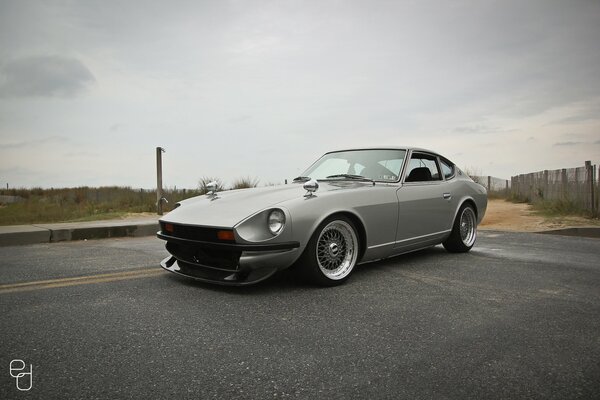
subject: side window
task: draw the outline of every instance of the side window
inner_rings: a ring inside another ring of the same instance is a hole
[[[438,166],[436,157],[432,155],[421,153],[413,153],[409,162],[405,182],[416,182],[437,181],[442,180]]]
[[[454,177],[455,173],[455,169],[454,164],[453,164],[449,161],[443,158],[440,158],[440,161],[442,172],[446,180],[448,180]]]

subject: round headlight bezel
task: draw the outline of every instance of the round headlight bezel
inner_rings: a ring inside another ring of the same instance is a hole
[[[267,227],[269,231],[272,235],[276,236],[282,232],[285,226],[286,222],[286,217],[284,212],[280,209],[274,209],[269,212],[267,219]]]

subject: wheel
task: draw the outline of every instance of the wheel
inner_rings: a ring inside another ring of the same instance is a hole
[[[454,222],[450,237],[442,244],[448,252],[468,252],[473,246],[476,240],[477,234],[477,218],[474,208],[469,204],[464,204],[460,209]]]
[[[357,262],[359,250],[359,243],[356,229],[351,220],[343,216],[333,216],[322,223],[313,234],[299,262],[305,276],[314,283],[324,286],[333,286],[341,284],[348,279]]]

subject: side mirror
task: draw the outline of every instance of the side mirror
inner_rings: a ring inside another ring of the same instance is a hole
[[[303,188],[308,191],[307,192],[304,197],[310,197],[314,196],[314,192],[318,191],[319,185],[317,181],[318,180],[311,179],[304,183]]]

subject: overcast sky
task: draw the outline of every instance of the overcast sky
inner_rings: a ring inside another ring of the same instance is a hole
[[[532,1],[243,1],[46,1],[0,0],[0,186],[45,187],[122,185],[155,188],[155,146],[164,146],[164,186],[195,187],[202,176],[216,176],[228,183],[241,176],[257,177],[263,185],[295,177],[325,151],[356,146],[413,145],[438,151],[462,167],[474,168],[483,174],[506,178],[519,173],[584,165],[585,159],[600,163],[600,0]]]

